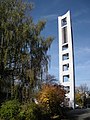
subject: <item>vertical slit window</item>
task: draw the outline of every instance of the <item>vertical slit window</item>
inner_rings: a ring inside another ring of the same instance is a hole
[[[67,42],[67,27],[63,27],[62,30],[62,44],[68,43]]]

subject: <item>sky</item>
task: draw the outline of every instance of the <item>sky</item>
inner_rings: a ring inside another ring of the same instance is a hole
[[[51,61],[49,69],[49,72],[50,74],[55,76],[57,80],[58,78],[59,80],[59,71],[58,54],[58,40],[59,42],[58,35],[58,16],[64,15],[69,9],[71,13],[72,25],[73,33],[74,51],[75,72],[75,85],[78,86],[82,85],[83,84],[88,84],[86,85],[90,88],[90,51],[90,0],[28,0],[29,2],[33,2],[35,7],[34,8],[32,11],[32,16],[34,21],[36,22],[39,20],[43,19],[47,20],[46,26],[45,27],[42,33],[45,37],[52,36],[55,38],[53,42],[49,51],[49,53],[51,56]]]

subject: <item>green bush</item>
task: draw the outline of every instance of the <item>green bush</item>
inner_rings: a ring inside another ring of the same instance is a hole
[[[19,115],[19,119],[22,120],[41,120],[41,110],[39,106],[37,104],[33,103],[27,103],[23,105],[22,104],[21,109]]]
[[[33,103],[27,103],[21,104],[17,101],[19,100],[10,100],[5,102],[1,105],[0,112],[0,120],[50,120],[50,113],[46,113],[48,112],[44,110],[41,106],[36,104],[32,102]]]
[[[11,100],[4,102],[1,106],[0,111],[0,115],[1,119],[6,120],[13,120],[17,119],[17,114],[19,113],[20,107],[20,102],[19,104],[18,100]]]

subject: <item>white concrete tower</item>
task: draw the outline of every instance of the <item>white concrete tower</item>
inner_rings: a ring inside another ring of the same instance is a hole
[[[71,26],[70,11],[67,12],[67,13],[62,16],[60,16],[58,17],[58,21],[59,37],[59,76],[60,84],[64,86],[65,86],[66,89],[68,89],[67,98],[67,99],[69,102],[69,106],[74,108],[75,104],[75,81],[74,66],[74,57],[73,44],[72,31]]]

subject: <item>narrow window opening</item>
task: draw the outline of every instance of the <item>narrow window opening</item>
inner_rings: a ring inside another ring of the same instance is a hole
[[[65,106],[67,106],[68,108],[69,104],[70,98],[65,98],[64,102]]]
[[[63,27],[62,30],[62,44],[68,43],[67,42],[67,27]]]
[[[70,86],[66,86],[63,88],[67,91],[65,92],[68,93],[70,92]]]
[[[65,64],[64,66],[63,64],[63,71],[65,71],[69,70],[69,64]]]
[[[67,20],[65,16],[64,20],[63,18],[61,22],[62,26],[62,27],[67,24]]]
[[[67,50],[68,48],[68,44],[62,46],[62,50]]]
[[[63,82],[68,82],[69,80],[69,75],[64,75],[63,78]]]
[[[67,53],[62,56],[63,60],[68,60],[69,58],[69,53]]]

